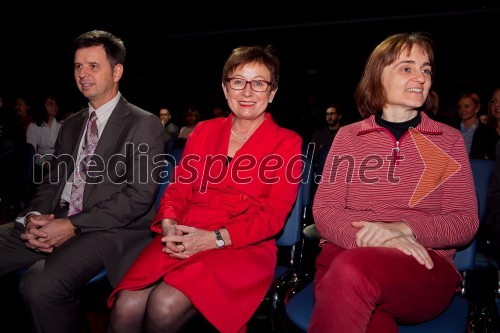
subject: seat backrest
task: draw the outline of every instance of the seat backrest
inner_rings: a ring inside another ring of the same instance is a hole
[[[478,209],[478,213],[480,224],[484,222],[487,216],[487,201],[490,178],[493,172],[495,161],[493,160],[472,159],[470,160],[477,200]],[[458,249],[454,259],[454,263],[458,270],[461,272],[474,269],[475,267],[477,247],[477,235],[471,243],[464,247]]]
[[[178,165],[182,156],[184,148],[175,148],[168,152],[166,157],[169,162],[173,163],[173,164],[174,169],[176,165]]]
[[[298,192],[296,200],[290,213],[285,223],[285,225],[276,242],[277,246],[291,246],[299,242],[301,238],[301,232],[303,211],[304,205],[303,194],[305,185],[301,183]]]
[[[174,166],[172,162],[165,160],[163,166],[162,170],[160,173],[160,185],[155,201],[156,209],[160,208],[159,207],[160,202],[164,192],[169,183],[170,183]]]
[[[331,147],[331,145],[327,145],[329,146],[323,146],[323,147],[319,149],[316,159],[316,169],[315,171],[316,175],[321,176],[323,171],[327,156]]]
[[[488,211],[487,210],[488,192],[490,180],[493,173],[495,162],[494,160],[475,159],[471,159],[470,161],[476,192],[478,204],[479,215],[480,225],[484,222],[487,216]]]
[[[304,202],[303,203],[305,208],[309,210],[312,206],[313,196],[314,175],[314,150],[308,150],[308,148],[304,148],[303,153],[304,151],[305,156],[303,156],[304,170],[303,178],[302,182],[303,182],[305,186],[302,194]],[[305,219],[305,214],[304,217]]]
[[[35,159],[36,150],[34,146],[30,143],[26,143],[25,146],[24,158],[23,165],[23,180],[28,186],[33,180],[33,174]]]
[[[477,248],[477,241],[476,236],[468,245],[457,249],[457,251],[454,259],[454,263],[456,267],[459,272],[463,272],[471,270],[475,268],[475,264]]]
[[[296,200],[288,217],[285,223],[285,225],[277,240],[277,246],[291,246],[297,243],[301,240],[301,235],[303,227],[303,220],[304,210],[307,204],[306,202],[311,196],[306,192],[311,191],[312,178],[311,180],[311,156],[302,155],[303,167],[302,180],[299,187]]]

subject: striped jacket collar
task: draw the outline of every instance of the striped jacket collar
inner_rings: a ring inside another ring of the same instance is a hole
[[[420,123],[416,128],[417,131],[423,134],[438,135],[442,135],[443,131],[442,124],[429,118],[424,112],[420,112],[422,119]],[[384,128],[378,125],[375,120],[375,114],[365,119],[360,122],[360,127],[357,133],[357,136],[367,134],[373,132],[377,132],[383,130]]]

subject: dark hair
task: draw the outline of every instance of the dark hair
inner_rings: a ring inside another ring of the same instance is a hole
[[[222,77],[222,82],[227,82],[227,80],[238,67],[249,63],[256,62],[265,65],[269,70],[271,74],[271,78],[272,90],[276,90],[279,82],[279,71],[280,63],[278,58],[273,53],[272,45],[267,45],[266,47],[258,46],[243,46],[233,49],[223,68]]]
[[[498,123],[495,116],[490,112],[490,107],[492,96],[495,92],[500,90],[500,86],[495,86],[491,91],[490,96],[488,96],[487,116],[487,118],[489,127],[497,128]]]
[[[117,64],[124,64],[126,53],[126,49],[122,40],[115,36],[109,32],[100,30],[93,30],[82,34],[75,39],[73,46],[75,52],[79,49],[103,45],[108,61],[113,69]]]
[[[335,108],[338,115],[342,115],[342,109],[340,104],[338,103],[331,103],[326,106],[325,111],[325,113],[327,109],[331,108]]]
[[[429,101],[431,106],[429,108],[426,112],[427,114],[431,114],[431,117],[435,115],[439,112],[439,97],[438,93],[434,90],[430,90],[427,98]]]
[[[362,117],[364,118],[381,111],[386,102],[386,97],[384,88],[382,82],[382,72],[385,67],[392,64],[397,60],[401,53],[405,51],[409,54],[415,44],[420,47],[428,56],[431,68],[431,79],[433,79],[435,74],[434,49],[434,43],[429,34],[424,32],[416,32],[412,33],[401,33],[390,36],[380,43],[376,47],[372,52],[367,62],[361,79],[355,91],[355,98],[358,109]],[[417,110],[421,111],[426,111],[432,107],[432,102],[428,97],[423,105]]]
[[[57,121],[61,121],[62,117],[62,111],[60,110],[60,106],[57,98],[53,95],[48,95],[42,100],[41,101],[41,107],[36,109],[33,113],[33,119],[37,126],[43,126],[43,123],[48,121],[48,115],[46,107],[45,109],[45,104],[49,99],[53,100],[56,104],[58,108],[58,112],[55,118]]]

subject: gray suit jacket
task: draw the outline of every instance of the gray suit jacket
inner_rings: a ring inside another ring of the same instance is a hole
[[[155,197],[158,190],[159,175],[164,149],[163,128],[156,115],[141,109],[129,103],[122,97],[113,111],[100,138],[92,159],[96,164],[89,169],[84,192],[83,211],[70,217],[71,222],[81,230],[81,234],[69,240],[69,242],[86,241],[88,245],[102,253],[109,280],[113,286],[117,284],[140,252],[151,240],[150,225],[155,214]],[[89,114],[87,108],[66,119],[61,127],[56,144],[51,171],[37,191],[24,212],[37,211],[43,214],[56,212],[66,181],[72,174],[79,150],[79,144],[84,131]],[[76,247],[62,246],[57,251],[63,251]],[[86,253],[78,253],[79,257]]]

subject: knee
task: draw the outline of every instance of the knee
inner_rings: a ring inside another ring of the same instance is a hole
[[[158,318],[162,318],[164,320],[175,317],[179,306],[173,297],[165,297],[161,299],[154,298],[150,299],[147,306],[147,317],[151,320],[158,320]]]
[[[113,312],[114,316],[122,317],[124,316],[128,317],[132,317],[136,313],[143,312],[144,305],[144,301],[140,298],[136,296],[134,292],[129,292],[126,290],[121,290],[117,295],[115,302],[113,306]]]
[[[184,295],[172,288],[168,288],[168,293],[163,288],[162,292],[153,292],[148,301],[146,309],[146,329],[153,331],[178,331],[194,313],[193,311],[195,311],[190,302]]]
[[[360,260],[362,255],[362,251],[348,250],[337,256],[332,262],[329,268],[319,283],[324,288],[334,288],[338,290],[358,290],[362,295],[366,290],[368,288],[372,288],[374,281],[374,277],[369,266],[364,260]]]
[[[63,298],[67,296],[71,293],[65,283],[56,278],[38,271],[34,272],[29,270],[20,278],[19,291],[25,301],[32,303],[42,303],[49,298]]]

